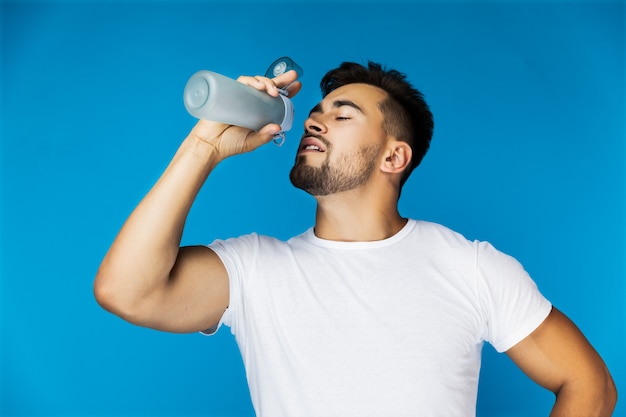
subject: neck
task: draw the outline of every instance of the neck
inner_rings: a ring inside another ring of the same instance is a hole
[[[408,220],[400,216],[397,206],[397,197],[392,196],[368,195],[362,191],[351,191],[328,196],[316,197],[318,205],[316,215],[315,236],[324,239],[338,241],[373,241],[386,239],[394,235],[403,228]]]

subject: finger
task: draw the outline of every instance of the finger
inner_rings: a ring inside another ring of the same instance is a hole
[[[293,83],[297,80],[298,76],[297,72],[295,70],[291,70],[279,75],[273,79],[273,83],[280,88],[286,87]]]
[[[254,76],[241,76],[237,78],[237,81],[252,87],[259,89],[264,89],[266,84],[261,80]]]
[[[290,98],[296,95],[301,90],[302,86],[301,82],[299,81],[294,81],[294,82],[290,84],[286,87],[284,88],[286,89],[288,94],[287,94]]]
[[[268,135],[273,136],[281,131],[281,128],[279,124],[269,124],[259,129],[258,133],[262,135]]]
[[[274,81],[266,77],[260,76],[241,76],[236,80],[249,86],[262,91],[265,90],[269,94],[273,96],[278,96],[279,93],[278,88],[274,82]]]
[[[253,150],[269,142],[273,139],[275,134],[281,130],[279,125],[275,124],[268,124],[261,129],[257,132],[253,131],[249,131],[246,137],[245,142],[245,147],[244,152],[248,152]]]
[[[255,76],[255,80],[256,79],[264,85],[267,92],[269,94],[273,96],[278,96],[279,94],[279,90],[274,80],[263,76]]]

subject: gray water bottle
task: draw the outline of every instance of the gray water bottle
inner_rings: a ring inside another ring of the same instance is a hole
[[[271,96],[264,91],[260,91],[230,78],[214,72],[203,70],[194,74],[187,82],[184,92],[184,103],[188,112],[195,117],[257,130],[270,123],[280,124],[282,132],[290,130],[292,126],[294,114],[293,102],[282,93],[277,97]]]

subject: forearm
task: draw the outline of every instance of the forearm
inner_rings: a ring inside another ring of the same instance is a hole
[[[183,143],[162,176],[129,217],[122,228],[105,257],[98,272],[95,283],[96,297],[105,307],[123,316],[137,307],[137,302],[149,299],[149,295],[166,284],[177,257],[184,225],[189,211],[197,194],[211,171],[220,160],[213,146],[191,134]]]

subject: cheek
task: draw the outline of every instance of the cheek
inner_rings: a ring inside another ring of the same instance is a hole
[[[372,143],[380,143],[383,136],[381,129],[375,128],[365,125],[345,125],[337,128],[333,133],[335,147],[341,147],[345,149],[357,149]]]

